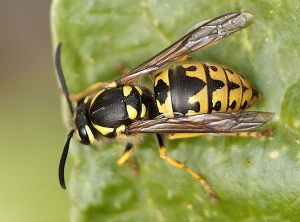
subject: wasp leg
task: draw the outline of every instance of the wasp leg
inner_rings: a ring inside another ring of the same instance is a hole
[[[267,135],[273,135],[273,129],[269,128],[263,131],[252,132],[250,131],[239,132],[227,133],[182,133],[168,134],[168,139],[171,140],[178,139],[195,137],[208,135],[225,136],[229,136],[248,137],[263,137]]]
[[[204,188],[205,190],[208,194],[210,198],[212,203],[216,203],[218,201],[216,197],[215,196],[214,192],[212,189],[202,176],[198,174],[192,170],[184,163],[167,156],[167,152],[165,147],[164,144],[163,136],[160,134],[156,134],[159,145],[159,147],[160,157],[165,160],[172,165],[178,168],[186,171],[192,176],[199,181]]]
[[[177,62],[182,61],[192,59],[192,57],[188,55],[184,55],[182,56],[177,58],[176,61],[179,61]]]
[[[129,163],[132,167],[132,174],[135,176],[139,175],[138,174],[138,165],[136,161],[132,159],[129,159],[131,156],[133,145],[132,143],[127,143],[124,151],[120,158],[117,160],[117,164],[120,166],[122,166],[127,163]]]
[[[117,83],[113,82],[111,84],[104,82],[98,82],[90,86],[83,91],[79,93],[76,94],[70,93],[69,92],[69,96],[70,100],[75,101],[77,101],[101,89],[107,88],[111,86],[115,86],[116,84]]]

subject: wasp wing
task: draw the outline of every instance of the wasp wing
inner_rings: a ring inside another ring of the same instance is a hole
[[[210,133],[223,133],[238,132],[247,131],[258,127],[269,121],[274,115],[274,113],[264,112],[253,112],[249,112],[231,113],[214,113],[204,114],[186,115],[175,113],[174,117],[166,117],[165,115],[161,115],[156,118],[152,120],[148,120],[138,121],[130,125],[128,129],[130,134],[143,133]]]
[[[254,19],[252,15],[247,13],[239,12],[235,12],[233,13],[225,14],[213,19],[204,21],[197,24],[184,36],[180,39],[159,53],[140,65],[121,77],[118,81],[123,84],[134,80],[146,74],[152,73],[162,68],[171,62],[181,58],[186,55],[191,53],[217,41],[231,34],[240,30],[253,23]]]

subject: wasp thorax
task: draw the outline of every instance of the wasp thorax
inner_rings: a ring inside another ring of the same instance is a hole
[[[143,102],[143,91],[139,87],[126,85],[127,86],[121,86],[114,88],[109,88],[101,91],[92,97],[87,102],[88,109],[89,115],[88,115],[91,128],[96,135],[103,136],[109,138],[115,138],[123,134],[125,130],[125,126],[129,125],[136,121],[145,117],[146,113],[146,106]]]
[[[95,139],[94,135],[90,127],[90,122],[88,116],[88,112],[87,105],[83,102],[79,102],[77,107],[75,111],[75,124],[76,134],[81,143],[86,144],[86,145],[93,144]]]

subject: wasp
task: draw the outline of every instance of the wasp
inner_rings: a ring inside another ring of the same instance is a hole
[[[271,128],[261,132],[249,132],[267,122],[275,115],[269,112],[244,111],[260,99],[260,95],[247,79],[233,70],[223,66],[211,63],[207,63],[192,60],[189,54],[206,46],[213,44],[251,24],[254,20],[253,15],[242,12],[233,12],[208,20],[198,23],[188,33],[171,45],[140,65],[124,74],[117,80],[110,82],[99,82],[92,85],[82,92],[78,94],[69,95],[61,64],[61,42],[57,48],[55,58],[56,68],[63,92],[70,112],[73,117],[73,126],[68,134],[59,165],[59,180],[62,188],[66,189],[64,177],[64,169],[71,138],[75,132],[80,142],[87,145],[95,144],[103,138],[124,138],[145,133],[155,133],[158,142],[160,157],[172,165],[186,171],[200,182],[209,196],[212,202],[218,202],[213,190],[203,177],[191,169],[184,163],[168,156],[165,146],[164,135],[167,134],[169,139],[192,137],[210,133],[215,134],[260,137],[272,132]],[[116,163],[122,165],[128,162],[133,146],[132,142],[127,142],[123,153]],[[136,83],[139,78],[146,75],[152,77],[153,81],[152,89]],[[77,105],[74,110],[71,100],[77,101]]]

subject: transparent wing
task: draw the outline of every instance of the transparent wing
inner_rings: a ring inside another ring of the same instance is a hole
[[[264,112],[253,112],[249,112],[231,113],[211,113],[207,114],[185,115],[177,113],[171,118],[161,115],[154,119],[150,120],[138,121],[129,126],[129,132],[133,134],[140,133],[206,133],[225,133],[247,131],[258,127],[264,124],[270,120],[274,115],[274,113]]]
[[[177,41],[159,53],[121,77],[119,80],[122,85],[126,83],[134,80],[146,74],[149,74],[157,70],[162,68],[171,62],[181,58],[186,55],[191,53],[217,41],[231,34],[240,30],[253,23],[254,19],[252,15],[247,13],[239,12],[235,12],[233,13],[225,14],[213,19],[201,22],[195,25],[187,34]]]

